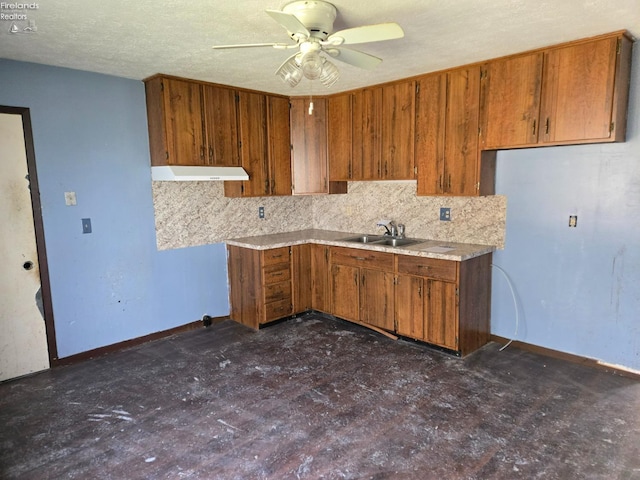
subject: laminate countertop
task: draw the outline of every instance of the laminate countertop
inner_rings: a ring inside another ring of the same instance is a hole
[[[297,231],[224,240],[226,244],[250,249],[263,250],[311,243],[334,246],[378,251],[429,258],[458,261],[463,261],[495,251],[495,246],[462,243],[446,242],[438,240],[419,239],[413,238],[417,242],[404,246],[393,247],[371,243],[363,243],[348,241],[346,239],[355,237],[365,232],[347,232],[310,229]]]

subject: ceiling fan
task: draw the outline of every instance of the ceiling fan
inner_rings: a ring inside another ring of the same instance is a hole
[[[337,15],[336,6],[322,0],[297,0],[285,5],[282,10],[266,10],[267,14],[287,30],[289,37],[296,43],[261,43],[213,46],[214,49],[262,47],[272,47],[278,49],[297,49],[298,51],[284,61],[276,71],[276,75],[292,87],[296,86],[303,76],[310,80],[318,80],[327,87],[331,86],[339,79],[339,70],[325,55],[354,66],[365,69],[372,69],[380,63],[382,59],[363,52],[343,47],[348,45],[402,38],[405,33],[397,23],[384,23],[351,28],[332,33],[334,21]]]

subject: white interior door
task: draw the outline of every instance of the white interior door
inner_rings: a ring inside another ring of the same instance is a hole
[[[0,301],[0,381],[49,368],[49,358],[44,316],[41,310],[40,290],[41,286],[32,206],[29,186],[27,161],[22,115],[0,113]]]

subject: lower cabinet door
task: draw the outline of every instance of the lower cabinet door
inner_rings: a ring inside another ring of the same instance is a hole
[[[396,316],[396,331],[400,335],[420,340],[425,340],[424,319],[424,310],[423,291],[425,279],[420,278],[407,275],[397,275],[395,296]]]
[[[331,296],[332,308],[331,313],[336,316],[345,319],[359,321],[359,268],[345,265],[334,264],[331,268]]]
[[[362,268],[360,271],[360,320],[365,323],[376,326],[383,329],[393,331],[394,327],[394,277],[393,273],[376,270],[371,270]]]
[[[456,284],[432,280],[425,280],[428,296],[425,306],[425,327],[426,333],[425,340],[430,343],[454,350],[458,350],[458,309],[456,289]]]

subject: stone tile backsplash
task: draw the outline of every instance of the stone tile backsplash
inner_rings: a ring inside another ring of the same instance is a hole
[[[493,245],[504,249],[506,213],[506,197],[500,195],[484,197],[417,197],[415,180],[398,182],[349,182],[347,195],[290,196],[280,197],[224,198],[223,182],[152,182],[158,250],[162,250],[222,242],[229,238],[278,233],[314,228],[359,233],[374,233],[384,231],[375,224],[382,218],[406,224],[406,236],[456,242]],[[439,221],[439,207],[451,207],[451,222]],[[265,209],[265,219],[258,218],[258,209],[262,205]]]

